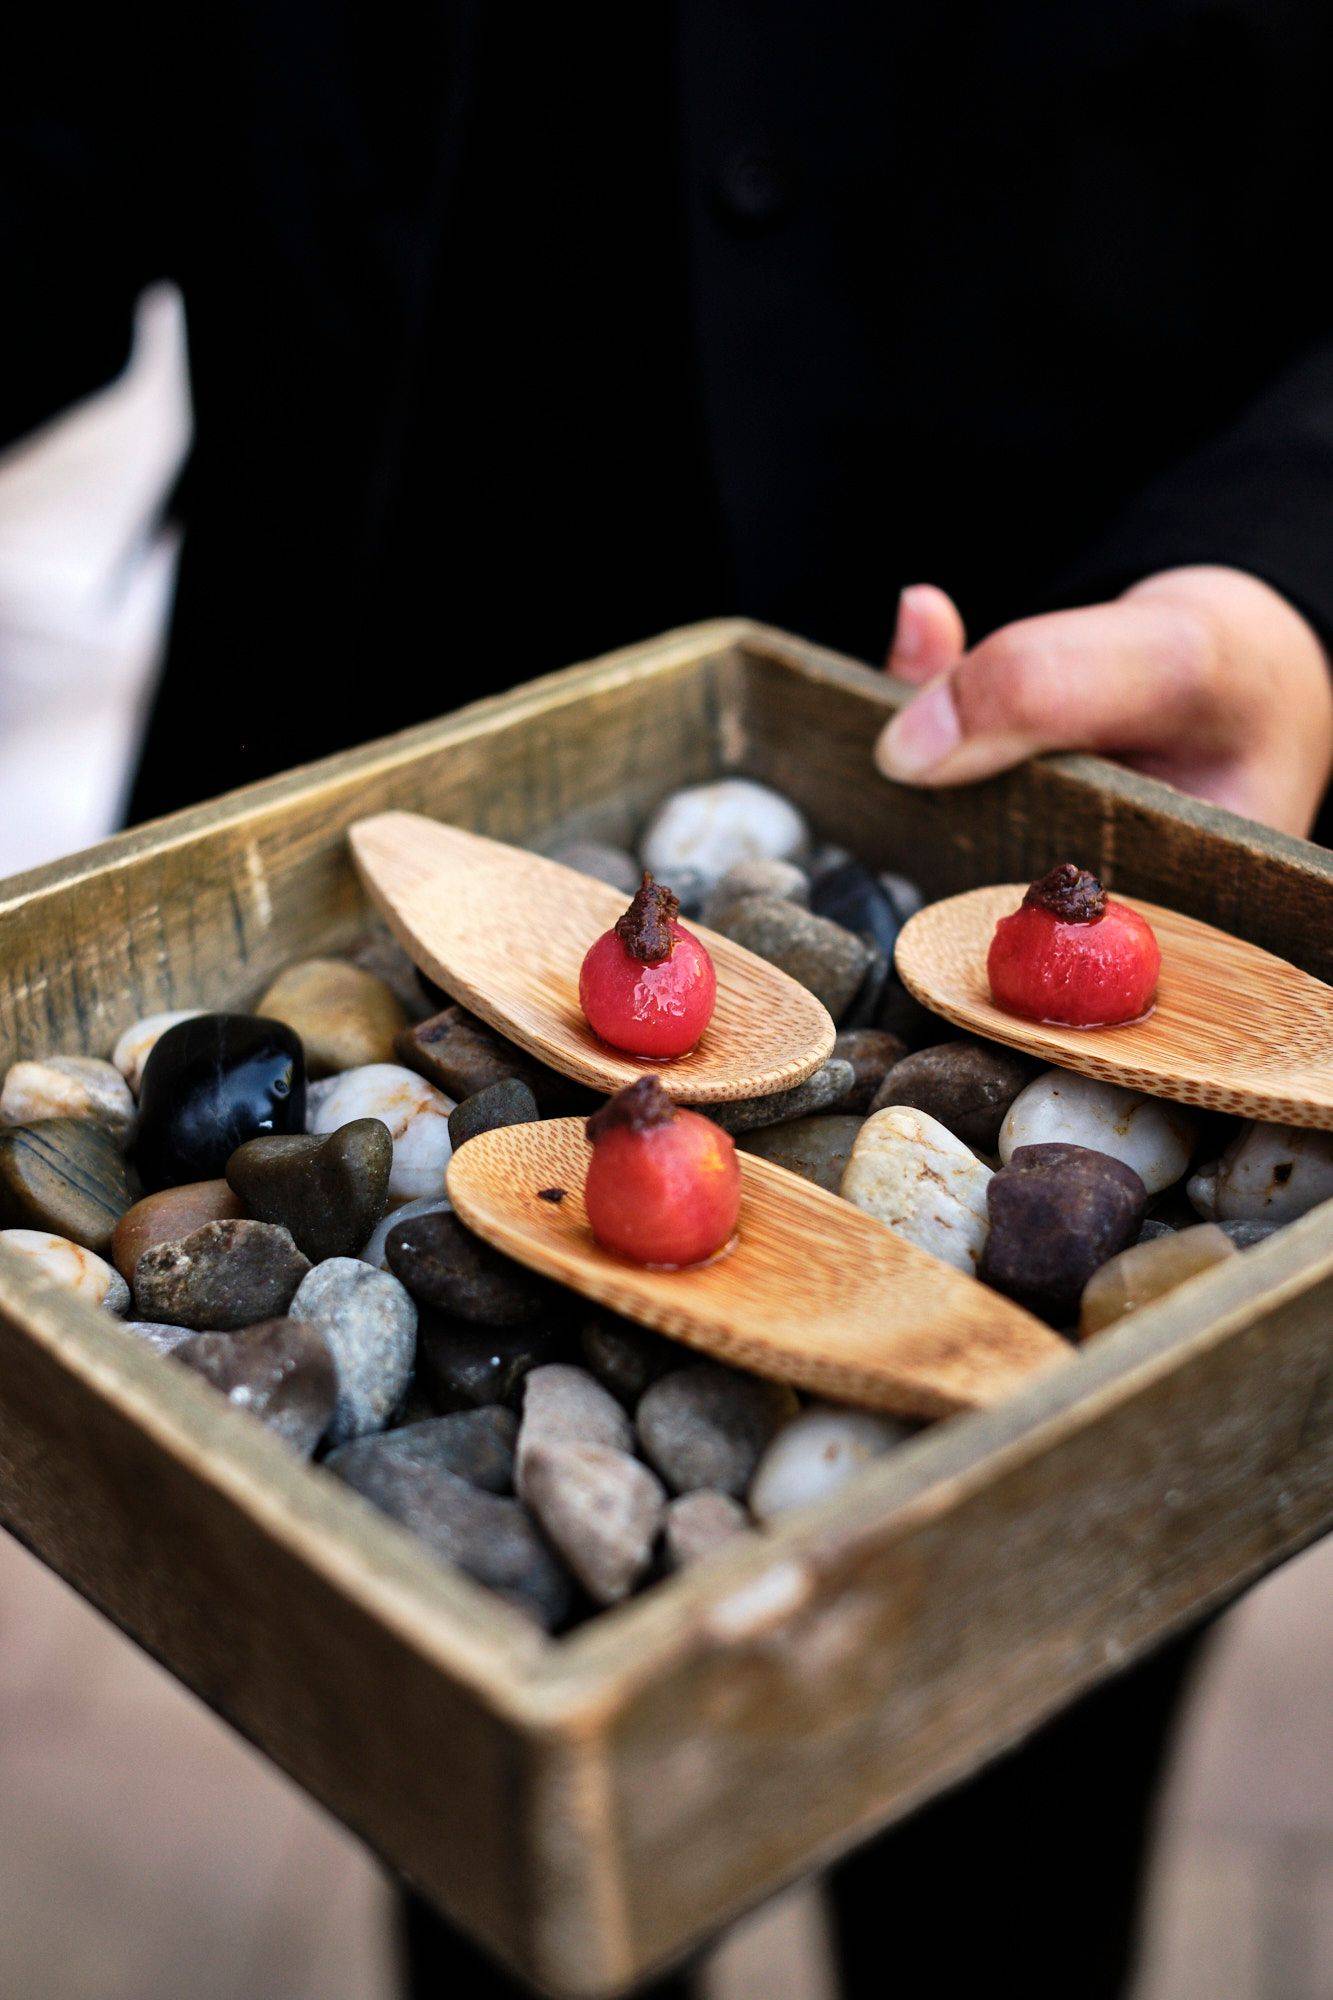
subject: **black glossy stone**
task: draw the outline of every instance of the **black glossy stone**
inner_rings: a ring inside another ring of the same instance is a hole
[[[453,1212],[439,1210],[397,1223],[388,1233],[384,1250],[388,1267],[419,1304],[489,1328],[524,1325],[550,1312],[551,1286],[471,1233]]]
[[[902,920],[892,899],[880,878],[854,859],[837,865],[817,877],[811,888],[810,908],[815,913],[869,939],[891,961]]]
[[[257,1016],[218,1013],[198,1016],[177,1024],[160,1037],[145,1063],[140,1094],[140,1125],[135,1158],[148,1190],[222,1177],[230,1157],[243,1144],[259,1135],[303,1133],[305,1120],[305,1064],[299,1036],[283,1024]]]
[[[535,1368],[565,1358],[569,1347],[568,1329],[554,1321],[518,1327],[485,1327],[426,1311],[419,1322],[416,1361],[418,1386],[436,1410],[444,1412],[518,1402],[525,1377]]]

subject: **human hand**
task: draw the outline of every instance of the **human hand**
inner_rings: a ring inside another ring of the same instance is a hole
[[[1333,686],[1323,646],[1303,617],[1271,587],[1245,572],[1219,567],[1191,567],[1152,575],[1114,601],[1017,621],[968,650],[962,619],[946,593],[929,584],[904,590],[887,668],[923,690],[883,731],[875,751],[884,774],[901,782],[944,787],[988,777],[1042,752],[1064,749],[1094,750],[1199,796],[1288,832],[1308,833],[1333,767]]]

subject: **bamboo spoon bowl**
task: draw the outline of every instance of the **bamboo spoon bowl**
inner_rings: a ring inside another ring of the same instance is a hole
[[[354,860],[370,899],[418,966],[468,1008],[549,1067],[608,1095],[652,1072],[675,1100],[696,1105],[772,1094],[802,1083],[833,1051],[835,1026],[821,1003],[797,982],[759,957],[692,922],[688,927],[707,946],[717,974],[717,1007],[696,1049],[672,1061],[641,1060],[620,1053],[598,1039],[585,1020],[578,998],[579,971],[587,948],[623,914],[628,899],[622,892],[541,856],[412,813],[393,812],[360,821],[348,829]]]
[[[597,1246],[588,1222],[582,1193],[591,1151],[581,1120],[569,1118],[493,1129],[470,1140],[452,1157],[447,1174],[448,1194],[463,1224],[518,1262],[717,1360],[836,1399],[909,1417],[932,1418],[1001,1401],[1037,1373],[1074,1359],[1067,1343],[1019,1306],[920,1249],[859,1209],[770,1162],[741,1153],[742,1203],[739,1236],[731,1249],[708,1264],[675,1270],[640,1266]]]
[[[1122,1026],[1085,1029],[1027,1020],[998,1007],[991,998],[985,961],[997,921],[1019,907],[1027,886],[1013,884],[977,889],[925,907],[904,925],[894,954],[897,973],[910,992],[931,1011],[962,1027],[1069,1070],[1209,1110],[1296,1126],[1333,1129],[1333,988],[1270,953],[1189,916],[1131,897],[1116,898],[1150,921],[1161,947],[1162,965],[1155,1008],[1146,1018]]]

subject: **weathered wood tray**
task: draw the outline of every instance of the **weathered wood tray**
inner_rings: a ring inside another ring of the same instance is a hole
[[[405,1533],[100,1314],[42,1290],[0,1255],[0,1514],[14,1533],[505,1960],[557,1994],[616,1992],[744,1907],[954,1780],[1119,1666],[1300,1547],[1333,1519],[1333,1203],[1099,1339],[1078,1365],[1036,1382],[998,1411],[951,1420],[869,1470],[844,1495],[555,1642],[419,1549]],[[778,634],[733,621],[674,634],[121,838],[0,890],[0,1057],[108,1048],[119,1028],[156,1008],[250,1000],[283,961],[354,935],[365,919],[342,835],[354,817],[403,806],[518,841],[553,828],[625,837],[666,788],[730,769],[772,780],[805,804],[826,834],[943,892],[1030,876],[1070,853],[1118,887],[1204,917],[1333,980],[1333,858],[1096,761],[1062,757],[968,792],[911,793],[875,776],[869,748],[896,696],[876,675]]]

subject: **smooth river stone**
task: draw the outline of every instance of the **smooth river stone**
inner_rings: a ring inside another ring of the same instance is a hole
[[[929,1115],[910,1106],[893,1106],[873,1114],[862,1126],[842,1181],[842,1196],[920,1247],[970,1275],[976,1275],[988,1229],[987,1190],[993,1173],[965,1143]]]
[[[775,1437],[758,1465],[748,1493],[749,1507],[758,1520],[766,1521],[795,1508],[813,1504],[841,1488],[868,1463],[911,1437],[911,1428],[868,1411],[817,1406],[803,1411]]]
[[[418,1322],[416,1306],[404,1287],[390,1273],[378,1271],[354,1257],[334,1257],[319,1264],[303,1278],[288,1307],[290,1318],[311,1324],[322,1336],[332,1357],[337,1379],[337,1401],[326,1435],[332,1445],[384,1429],[405,1398],[412,1375]]]
[[[536,1061],[462,1007],[453,1004],[399,1035],[395,1047],[399,1059],[460,1103],[493,1085],[516,1078],[528,1084],[541,1103],[545,1072]]]
[[[542,1444],[531,1449],[521,1466],[522,1493],[546,1535],[597,1604],[610,1605],[625,1598],[649,1568],[666,1508],[666,1494],[655,1474],[628,1453],[604,1445],[571,1442]]]
[[[87,1057],[54,1055],[38,1060],[19,1061],[10,1067],[0,1091],[0,1124],[19,1125],[61,1116],[94,1120],[103,1126],[115,1144],[124,1151],[132,1139],[137,1121],[136,1102],[122,1074],[110,1063]]]
[[[804,1081],[788,1090],[765,1097],[710,1104],[706,1114],[725,1131],[738,1134],[786,1123],[795,1119],[819,1114],[843,1103],[853,1087],[855,1074],[850,1062],[836,1056],[822,1064]]]
[[[231,1332],[199,1332],[171,1349],[177,1360],[203,1376],[236,1407],[249,1411],[304,1457],[310,1457],[323,1436],[333,1413],[337,1387],[333,1360],[324,1341],[314,1328],[289,1318],[279,1318]]]
[[[159,1354],[170,1354],[184,1343],[199,1337],[194,1329],[138,1320],[126,1320],[122,1322],[126,1329]]]
[[[631,897],[639,889],[641,870],[634,856],[625,849],[608,843],[589,840],[565,840],[547,849],[549,858],[586,876],[601,881]]]
[[[814,994],[837,1022],[857,994],[875,954],[863,939],[823,918],[775,897],[752,897],[739,902],[721,916],[715,926],[718,932],[776,966]]]
[[[452,1148],[455,1152],[470,1139],[488,1131],[528,1122],[536,1122],[540,1116],[536,1099],[529,1087],[518,1078],[510,1078],[492,1085],[459,1103],[450,1115],[449,1128]]]
[[[1145,1216],[1147,1195],[1138,1173],[1111,1156],[1078,1146],[1054,1143],[1017,1148],[1007,1166],[993,1176],[987,1189],[990,1228],[980,1268],[982,1279],[1032,1310],[1062,1322],[1074,1316],[1085,1285],[1103,1263],[1135,1242]]]
[[[45,1279],[91,1303],[121,1317],[129,1311],[131,1300],[129,1286],[111,1264],[80,1244],[47,1231],[24,1228],[0,1229],[0,1243],[32,1265]]]
[[[388,1127],[393,1143],[393,1160],[388,1187],[388,1200],[395,1202],[444,1193],[445,1173],[452,1152],[448,1121],[455,1102],[413,1071],[393,1063],[378,1063],[344,1072],[321,1097],[309,1127],[314,1134],[327,1135],[356,1120],[377,1119]]]
[[[289,965],[277,977],[256,1004],[256,1014],[285,1023],[299,1036],[304,1050],[308,1076],[319,1077],[393,1059],[395,1036],[408,1025],[408,1014],[392,990],[374,974],[344,960],[316,958]]]
[[[325,1463],[345,1478],[349,1468],[361,1468],[363,1477],[373,1480],[377,1468],[405,1467],[428,1471],[444,1471],[481,1490],[503,1495],[512,1492],[517,1419],[510,1409],[489,1407],[424,1418],[393,1430],[353,1440],[332,1450]]]
[[[745,1509],[730,1495],[705,1489],[674,1497],[667,1506],[663,1528],[663,1555],[668,1571],[679,1571],[709,1557],[725,1544],[748,1531],[749,1523]]]
[[[517,1403],[526,1376],[538,1367],[563,1358],[568,1348],[565,1330],[546,1321],[513,1328],[482,1327],[427,1311],[419,1321],[417,1353],[417,1383],[435,1409],[449,1412],[466,1408]]]
[[[853,1072],[852,1087],[839,1105],[841,1110],[865,1116],[869,1113],[876,1095],[887,1074],[907,1053],[906,1044],[897,1036],[875,1026],[843,1029],[835,1039],[834,1057],[849,1062]]]
[[[748,779],[727,778],[676,792],[663,802],[644,831],[639,845],[644,866],[660,879],[675,887],[674,877],[682,871],[692,871],[702,879],[706,893],[712,890],[731,868],[744,861],[768,859],[794,860],[809,848],[809,829],[801,812],[778,793]]]
[[[834,1112],[801,1119],[744,1134],[738,1142],[741,1150],[769,1160],[835,1194],[841,1191],[843,1177],[865,1120],[859,1116]]]
[[[166,1031],[184,1021],[201,1017],[202,1009],[181,1009],[156,1013],[143,1018],[126,1029],[117,1040],[111,1058],[114,1067],[119,1070],[134,1095],[138,1097],[144,1067],[148,1057],[157,1042]]]
[[[909,1105],[930,1115],[967,1144],[989,1155],[996,1152],[1001,1125],[1016,1097],[1034,1078],[1034,1064],[1003,1048],[970,1040],[957,1040],[907,1053],[885,1074],[872,1106],[877,1111],[893,1105]]]
[[[111,1240],[111,1258],[127,1281],[132,1282],[137,1264],[144,1251],[156,1243],[179,1240],[209,1222],[240,1218],[245,1212],[239,1199],[225,1180],[217,1179],[166,1189],[143,1198],[127,1210],[117,1224]]]
[[[686,1357],[680,1345],[648,1329],[605,1312],[593,1312],[579,1328],[579,1349],[587,1369],[631,1411],[647,1388],[670,1369],[681,1367]]]
[[[362,1260],[378,1268],[388,1268],[386,1250],[389,1231],[399,1223],[419,1215],[450,1211],[453,1206],[446,1195],[422,1197],[390,1208],[358,1253]]]
[[[425,1456],[379,1449],[372,1453],[352,1448],[330,1454],[325,1468],[416,1535],[436,1555],[525,1609],[550,1631],[566,1623],[575,1601],[574,1582],[517,1500],[482,1490]]]
[[[1016,1096],[1000,1128],[998,1151],[1006,1165],[1019,1146],[1061,1142],[1083,1147],[1120,1159],[1137,1173],[1151,1196],[1162,1191],[1183,1177],[1197,1136],[1197,1117],[1185,1108],[1114,1084],[1053,1068],[1042,1073]]]
[[[779,898],[808,908],[810,897],[810,881],[804,870],[792,862],[771,858],[757,858],[738,863],[727,871],[710,894],[703,910],[703,921],[711,927],[715,919],[745,897],[758,895]]]
[[[227,1163],[227,1179],[251,1216],[287,1227],[299,1249],[316,1264],[328,1258],[355,1256],[386,1211],[394,1144],[386,1125],[374,1118],[355,1120],[324,1136],[300,1134],[262,1137],[245,1143]]]
[[[230,1331],[286,1315],[301,1282],[311,1268],[285,1229],[251,1219],[209,1222],[182,1238],[154,1244],[141,1255],[132,1280],[138,1318],[213,1331]]]
[[[251,1015],[214,1013],[196,1016],[168,1029],[155,1044],[145,1063],[140,1088],[140,1127],[134,1156],[149,1190],[220,1177],[238,1146],[264,1133],[301,1133],[305,1120],[305,1070],[300,1041],[286,1025]]]
[[[1079,1336],[1084,1339],[1169,1292],[1199,1272],[1241,1254],[1223,1231],[1214,1224],[1200,1224],[1155,1240],[1134,1244],[1108,1260],[1090,1277],[1081,1297]]]
[[[109,1249],[116,1225],[135,1200],[137,1192],[118,1147],[101,1125],[89,1119],[58,1117],[0,1130],[0,1220],[4,1225],[45,1230],[101,1253]]]
[[[452,1212],[436,1212],[399,1222],[390,1230],[385,1244],[388,1266],[418,1302],[464,1320],[493,1328],[524,1324],[550,1311],[551,1287],[470,1232]]]
[[[634,1430],[622,1405],[589,1372],[564,1362],[535,1367],[524,1380],[521,1427],[518,1435],[515,1484],[520,1497],[526,1498],[526,1469],[534,1451],[546,1446],[571,1443],[603,1445],[632,1454]]]
[[[742,1497],[761,1456],[779,1430],[796,1415],[799,1405],[791,1388],[705,1361],[665,1375],[644,1394],[636,1413],[636,1426],[644,1453],[676,1493],[705,1487]]]
[[[1243,1127],[1218,1160],[1205,1166],[1189,1180],[1187,1190],[1191,1204],[1205,1219],[1227,1222],[1251,1221],[1281,1225],[1299,1218],[1321,1202],[1333,1198],[1333,1133],[1267,1124],[1254,1124]]]
[[[345,953],[346,961],[377,977],[396,997],[408,1022],[420,1020],[432,1011],[432,1005],[424,996],[416,966],[403,946],[382,925],[375,925]]]

